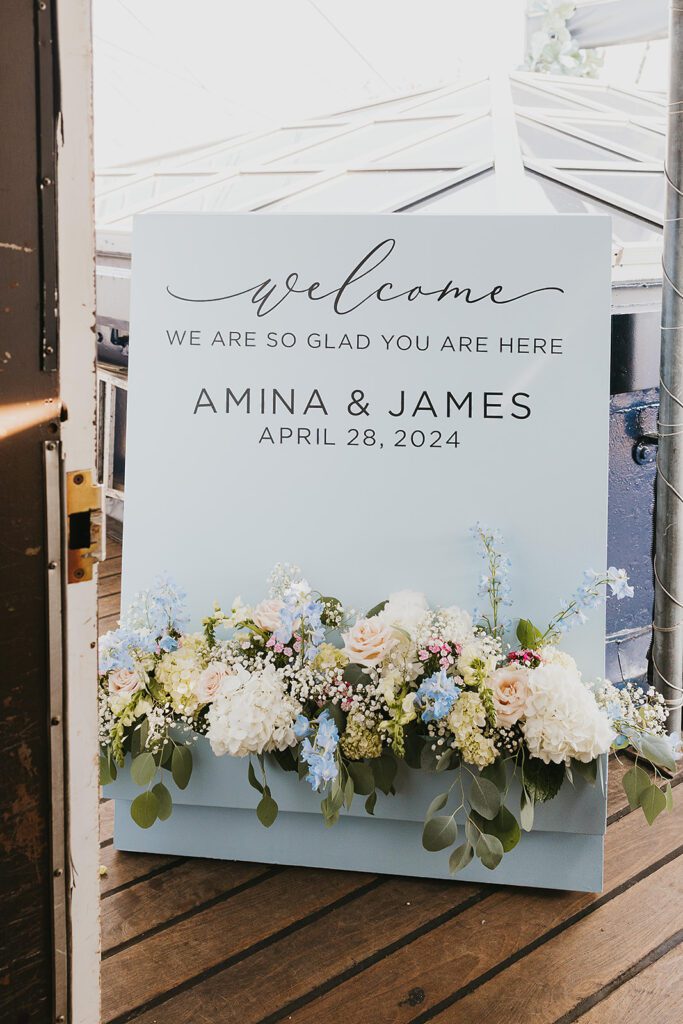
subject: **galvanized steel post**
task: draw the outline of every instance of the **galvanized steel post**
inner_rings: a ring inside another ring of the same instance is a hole
[[[683,221],[683,7],[673,0],[670,12],[670,68],[666,170],[666,217],[664,225],[659,424],[659,443],[657,468],[654,575],[655,581],[654,637],[652,655],[654,683],[666,699],[669,709],[669,731],[680,731],[683,700]]]

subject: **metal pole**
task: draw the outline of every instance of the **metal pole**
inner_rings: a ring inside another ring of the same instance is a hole
[[[664,227],[659,418],[658,423],[659,440],[657,467],[654,575],[655,585],[654,635],[652,656],[654,684],[666,699],[669,709],[669,730],[680,732],[683,701],[683,229],[683,12],[683,5],[678,7],[679,0],[673,0],[670,12],[670,69],[666,165],[666,217]]]

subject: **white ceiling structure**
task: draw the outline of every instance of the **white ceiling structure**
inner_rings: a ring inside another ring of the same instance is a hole
[[[544,76],[521,72],[490,81],[485,79],[396,98],[308,121],[245,134],[130,168],[103,169],[97,174],[98,312],[102,322],[125,323],[128,319],[128,286],[133,216],[150,211],[247,211],[390,212],[441,214],[505,212],[609,213],[613,224],[613,280],[624,306],[646,304],[655,308],[659,283],[664,200],[665,108],[663,98],[610,87],[600,82]]]

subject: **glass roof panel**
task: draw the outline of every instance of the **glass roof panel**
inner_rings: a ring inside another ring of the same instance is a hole
[[[523,155],[537,158],[554,160],[575,159],[614,161],[617,157],[615,153],[588,142],[574,138],[559,131],[518,118],[517,123],[518,133]]]
[[[373,161],[373,165],[392,167],[403,166],[416,168],[433,166],[450,167],[459,167],[491,158],[493,151],[492,126],[490,117],[483,117],[466,125],[450,130],[396,152],[390,156]]]
[[[95,176],[95,194],[101,194],[113,188],[121,186],[135,177],[134,172],[96,171]]]
[[[571,105],[566,98],[557,97],[540,89],[529,88],[521,83],[511,80],[511,89],[513,101],[516,105],[541,109],[556,108],[565,111],[571,109]]]
[[[109,223],[146,206],[152,206],[165,195],[201,185],[203,176],[195,174],[156,174],[138,180],[100,196],[97,202],[97,223]]]
[[[601,188],[617,194],[663,214],[665,199],[665,183],[664,174],[659,172],[597,171],[571,171],[573,176]]]
[[[533,172],[529,172],[529,176],[547,199],[552,209],[559,213],[597,213],[611,215],[614,234],[624,242],[647,242],[655,244],[661,244],[662,232],[656,226],[636,216],[614,208],[607,204],[578,192],[568,186],[544,177]]]
[[[483,81],[472,86],[453,91],[440,97],[417,103],[410,107],[411,112],[422,114],[435,114],[464,112],[473,108],[482,107],[488,108],[490,104],[490,85],[488,81]]]
[[[336,128],[328,126],[302,126],[280,129],[264,136],[241,143],[233,142],[219,149],[215,149],[197,158],[191,158],[179,165],[185,170],[208,170],[217,171],[246,164],[275,159],[278,154],[298,145],[304,146],[313,144],[320,140],[325,139],[343,129],[343,123]]]
[[[665,137],[659,133],[640,128],[627,123],[577,119],[573,119],[564,122],[569,126],[573,125],[580,130],[604,138],[607,144],[611,141],[620,145],[628,147],[654,159],[663,160],[665,155]]]
[[[407,212],[444,213],[480,213],[499,212],[498,195],[495,180],[495,172],[491,170],[480,174],[456,185],[437,196],[428,198],[421,202],[416,204]]]
[[[598,87],[592,86],[584,88],[577,86],[562,83],[561,87],[563,91],[578,98],[585,97],[592,102],[601,104],[626,113],[633,114],[654,115],[659,114],[663,115],[663,109],[661,105],[650,101],[620,93],[606,87]]]
[[[453,178],[453,172],[445,171],[358,171],[344,174],[320,185],[268,207],[269,211],[307,210],[321,212],[380,212],[405,205],[414,197],[432,189],[437,191]]]
[[[396,148],[430,136],[457,123],[456,118],[445,118],[436,120],[424,120],[388,121],[369,124],[278,161],[278,167],[286,168],[300,166],[324,166],[332,164],[347,164],[352,161],[362,160],[364,156],[372,157],[376,150],[385,147],[389,149]]]

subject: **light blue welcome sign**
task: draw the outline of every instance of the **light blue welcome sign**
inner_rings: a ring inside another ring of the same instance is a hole
[[[501,530],[514,565],[515,613],[546,622],[587,569],[604,567],[606,552],[610,279],[610,218],[586,216],[509,216],[213,214],[149,214],[137,219],[134,230],[123,602],[166,570],[187,589],[195,627],[214,601],[257,600],[275,562],[296,562],[310,578],[355,607],[368,607],[399,588],[423,591],[432,604],[472,606],[480,567],[468,530],[479,519]],[[419,831],[434,780],[406,770],[397,797],[379,803],[374,820],[350,812],[333,830],[323,830],[316,797],[285,775],[271,782],[282,813],[268,833],[256,821],[243,763],[214,757],[200,744],[189,789],[174,794],[174,816],[143,833],[128,819],[129,783],[117,781],[116,841],[120,848],[447,876],[447,860],[422,851]],[[462,877],[579,889],[600,888],[606,795],[579,782],[538,812],[535,829],[492,875],[472,864]],[[566,642],[587,677],[604,672],[604,619],[599,612]]]

